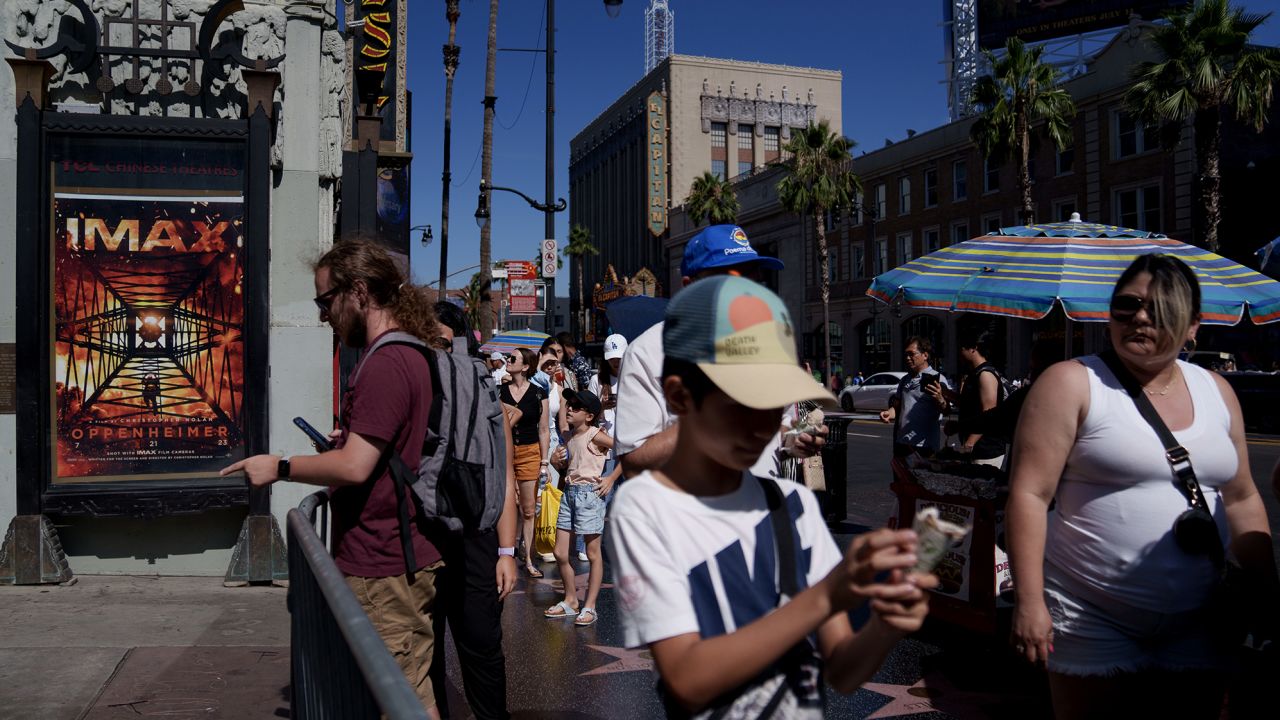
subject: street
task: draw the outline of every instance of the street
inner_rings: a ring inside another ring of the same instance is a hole
[[[74,586],[29,586],[10,588],[7,611],[0,620],[0,707],[23,708],[21,717],[38,720],[103,719],[196,712],[206,717],[289,717],[288,620],[283,589],[266,587],[227,589],[215,578],[83,576]],[[544,564],[545,579],[521,578],[503,613],[509,707],[514,718],[661,718],[651,654],[623,647],[616,597],[608,569],[599,603],[600,621],[588,629],[543,617],[542,610],[558,601],[561,587],[552,564]],[[919,633],[899,643],[874,678],[853,695],[827,694],[827,718],[1040,718],[1049,716],[1045,676],[1011,655],[1001,631],[984,636],[931,622]],[[895,504],[889,489],[890,428],[866,415],[854,420],[848,432],[849,519],[833,529],[842,547],[867,529],[884,525]],[[1255,478],[1265,480],[1280,453],[1280,440],[1253,435],[1248,449]],[[455,651],[448,640],[448,689],[455,718],[467,717]],[[1273,527],[1280,525],[1280,509],[1268,486],[1262,492]],[[75,692],[47,691],[50,672]],[[579,595],[585,594],[586,565],[579,563]],[[866,617],[855,612],[855,625]]]

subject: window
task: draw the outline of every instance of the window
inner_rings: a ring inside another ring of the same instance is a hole
[[[1033,155],[1031,155],[1028,160],[1028,176],[1031,184],[1034,185],[1036,180],[1038,169],[1038,165],[1037,158]]]
[[[1056,175],[1065,175],[1073,172],[1074,158],[1074,146],[1070,145],[1056,152]]]
[[[1076,200],[1073,196],[1072,198],[1060,199],[1053,202],[1052,222],[1065,222],[1070,220],[1072,214],[1077,212]]]
[[[924,171],[924,206],[929,209],[938,205],[938,174],[936,168],[929,168]]]
[[[711,139],[713,148],[725,148],[727,145],[726,135],[727,137],[727,126],[725,123],[711,122]]]
[[[776,126],[766,126],[764,129],[763,139],[764,141],[763,145],[766,152],[772,152],[777,153],[780,149],[780,128]]]
[[[1001,217],[1000,213],[994,213],[984,216],[982,219],[983,230],[985,234],[993,234],[999,232],[1001,225]]]
[[[1141,187],[1115,191],[1115,223],[1123,227],[1154,232],[1160,231],[1161,224],[1160,205],[1160,190],[1159,185],[1154,184]]]
[[[726,161],[722,159],[713,159],[711,162],[711,171],[713,175],[722,180],[726,179]]]
[[[899,193],[898,206],[899,215],[904,215],[909,213],[911,208],[911,183],[909,177],[900,177],[898,184],[898,189]]]
[[[860,191],[854,196],[853,201],[854,208],[850,220],[853,225],[858,226],[862,225],[864,221],[863,214],[863,210],[864,196]]]
[[[913,237],[911,232],[901,233],[897,236],[897,260],[899,265],[909,262],[914,257],[913,250]]]
[[[875,215],[876,219],[885,219],[887,212],[887,203],[886,198],[887,194],[886,185],[882,183],[876,186],[875,195]]]
[[[1000,177],[999,172],[1000,168],[998,163],[994,162],[988,157],[984,161],[984,193],[991,193],[1000,190]]]
[[[852,279],[859,279],[865,277],[864,250],[862,242],[856,242],[851,245],[850,250],[850,272]]]
[[[926,254],[934,252],[940,249],[941,245],[940,230],[936,227],[924,230],[923,235],[923,245],[922,252]]]
[[[965,161],[956,161],[953,166],[953,200],[958,201],[967,199],[967,165]]]
[[[1123,158],[1157,149],[1158,143],[1157,127],[1151,125],[1141,124],[1137,119],[1126,113],[1120,112],[1115,115],[1116,119],[1115,126],[1116,133],[1115,158]]]
[[[888,261],[887,238],[881,237],[875,239],[875,254],[873,257],[873,275],[879,275],[885,272],[888,268]]]
[[[752,150],[754,145],[754,126],[747,124],[739,124],[737,132],[737,145],[739,150]]]
[[[739,160],[737,167],[737,175],[742,176],[749,175],[753,168],[752,162],[748,161]]]
[[[966,241],[970,239],[969,227],[967,222],[957,222],[952,224],[951,229],[951,245],[955,245]]]

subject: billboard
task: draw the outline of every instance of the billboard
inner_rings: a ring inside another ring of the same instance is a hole
[[[979,45],[984,48],[1002,47],[1009,36],[1016,36],[1027,41],[1039,40],[1076,34],[1112,27],[1127,25],[1131,13],[1136,13],[1147,20],[1155,20],[1170,8],[1186,5],[1188,0],[978,0],[978,23]]]
[[[538,276],[537,267],[534,263],[526,261],[506,261],[507,279],[509,298],[509,313],[514,314],[540,314],[538,306]]]
[[[53,172],[50,268],[53,381],[47,396],[51,404],[53,484],[206,478],[245,454],[245,263],[244,210],[242,152],[234,147],[202,154],[186,147],[153,140],[142,162],[129,149],[82,139],[68,148]]]

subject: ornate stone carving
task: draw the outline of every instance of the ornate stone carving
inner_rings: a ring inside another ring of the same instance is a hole
[[[714,96],[704,94],[701,98],[701,124],[703,133],[710,133],[712,122],[726,122],[729,134],[736,134],[740,125],[746,124],[753,125],[756,136],[763,136],[764,126],[780,126],[782,141],[789,140],[791,128],[803,128],[816,120],[817,110],[816,105],[790,102],[776,102],[771,100]],[[787,97],[787,90],[784,85],[783,96]],[[757,97],[763,93],[758,86]]]

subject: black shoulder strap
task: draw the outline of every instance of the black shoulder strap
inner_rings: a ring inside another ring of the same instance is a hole
[[[795,560],[797,552],[795,530],[786,506],[784,494],[777,482],[771,479],[757,477],[765,495],[779,559],[779,590],[790,599],[799,594],[799,587]]]
[[[1187,499],[1190,506],[1208,511],[1208,507],[1197,479],[1192,465],[1189,453],[1176,439],[1150,402],[1137,379],[1125,368],[1113,350],[1107,350],[1099,355],[1125,390],[1133,400],[1140,414],[1155,431],[1165,448],[1165,456],[1177,480],[1177,486]]]
[[[396,447],[400,433],[399,428],[383,452],[386,459],[387,471],[392,478],[396,499],[402,551],[405,563],[406,577],[409,583],[413,584],[417,564],[412,542],[411,525],[408,510],[412,492],[410,488],[412,481],[406,478],[412,476],[413,471],[404,464],[397,451]],[[384,463],[380,461],[375,470],[374,481]]]

